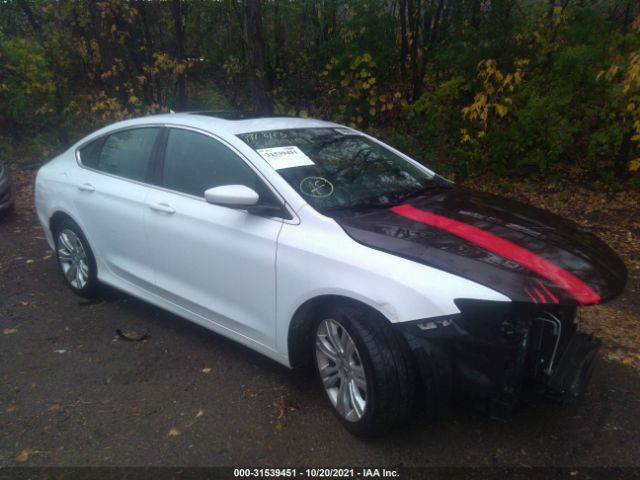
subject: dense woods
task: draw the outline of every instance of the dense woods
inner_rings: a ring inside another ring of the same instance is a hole
[[[0,2],[0,151],[5,162],[26,155],[44,158],[96,127],[121,118],[174,110],[240,110],[326,118],[372,131],[444,173],[459,178],[480,171],[552,178],[563,176],[635,186],[640,183],[636,171],[640,169],[640,8],[636,0],[601,1],[567,0],[270,0],[72,1],[11,0]]]

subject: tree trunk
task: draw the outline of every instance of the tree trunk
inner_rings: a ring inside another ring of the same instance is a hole
[[[175,55],[178,62],[183,62],[185,57],[184,46],[184,28],[182,8],[180,0],[172,0],[172,13],[174,22],[175,34]],[[185,71],[180,71],[177,75],[177,90],[175,106],[176,110],[183,110],[186,108],[187,100]]]
[[[134,3],[139,13],[137,17],[143,37],[143,43],[145,47],[143,52],[147,66],[144,70],[144,74],[147,78],[147,84],[145,90],[146,103],[151,104],[160,104],[157,79],[152,67],[154,62],[153,61],[152,53],[154,50],[154,46],[147,17],[146,5],[146,0],[140,0]]]
[[[403,84],[405,84],[406,78],[406,64],[408,53],[407,27],[406,22],[406,17],[407,7],[406,0],[400,0],[399,5],[400,33],[401,38],[400,57],[400,66],[401,80]]]
[[[633,132],[631,129],[626,129],[623,135],[622,141],[614,161],[614,173],[618,179],[623,180],[629,176],[628,164],[630,155]]]
[[[265,57],[265,47],[261,23],[261,0],[243,0],[243,26],[245,46],[245,53],[253,111],[256,113],[272,113],[272,108],[271,100],[268,95],[268,78]]]

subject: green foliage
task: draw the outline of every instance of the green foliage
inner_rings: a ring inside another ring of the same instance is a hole
[[[53,112],[52,106],[56,87],[54,76],[47,63],[44,49],[36,42],[30,39],[15,37],[7,39],[0,38],[0,110],[23,122],[29,122],[29,117],[38,116],[46,116]]]
[[[48,0],[0,2],[0,137],[7,135],[31,151],[46,153],[45,143],[63,146],[92,127],[120,118],[175,109],[252,109],[260,97],[276,113],[327,118],[376,132],[441,173],[458,178],[479,171],[494,171],[509,175],[553,175],[566,170],[612,182],[633,178],[640,167],[640,5],[633,1],[610,2],[493,0],[489,3],[467,0],[245,0],[146,2],[115,0],[52,3]],[[260,24],[246,22],[247,10],[259,4]],[[254,36],[248,41],[249,26]]]

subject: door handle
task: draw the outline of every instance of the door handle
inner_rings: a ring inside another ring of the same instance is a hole
[[[78,189],[81,191],[89,192],[93,192],[95,191],[95,187],[92,184],[88,183],[84,183],[80,185],[79,184]]]
[[[151,210],[164,213],[171,214],[175,213],[175,209],[169,205],[165,203],[158,203],[156,204],[150,205]]]

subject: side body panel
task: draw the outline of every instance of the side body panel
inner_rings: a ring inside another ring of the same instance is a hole
[[[277,238],[282,225],[281,221],[259,217],[240,210],[209,204],[201,199],[172,192],[153,189],[148,198],[148,206],[163,205],[173,209],[173,214],[146,208],[145,222],[148,226],[150,238],[149,246],[156,272],[156,287],[159,295],[224,327],[249,337],[271,348],[275,347],[275,279]]]
[[[348,297],[362,302],[381,312],[391,323],[396,323],[459,313],[453,301],[457,292],[464,292],[464,297],[509,302],[508,297],[481,285],[443,271],[364,246],[351,239],[335,221],[316,212],[308,206],[298,212],[301,220],[300,225],[284,224],[278,241],[277,280],[278,336],[277,347],[280,352],[288,354],[287,344],[289,325],[297,309],[308,300],[325,295],[336,295]]]
[[[148,245],[148,238],[143,218],[146,207],[146,199],[150,189],[145,185],[86,169],[74,168],[68,172],[68,183],[61,195],[73,199],[75,218],[82,218],[83,230],[92,243],[92,247],[112,274],[126,279],[132,283],[144,286],[152,285],[154,281],[154,273]]]

